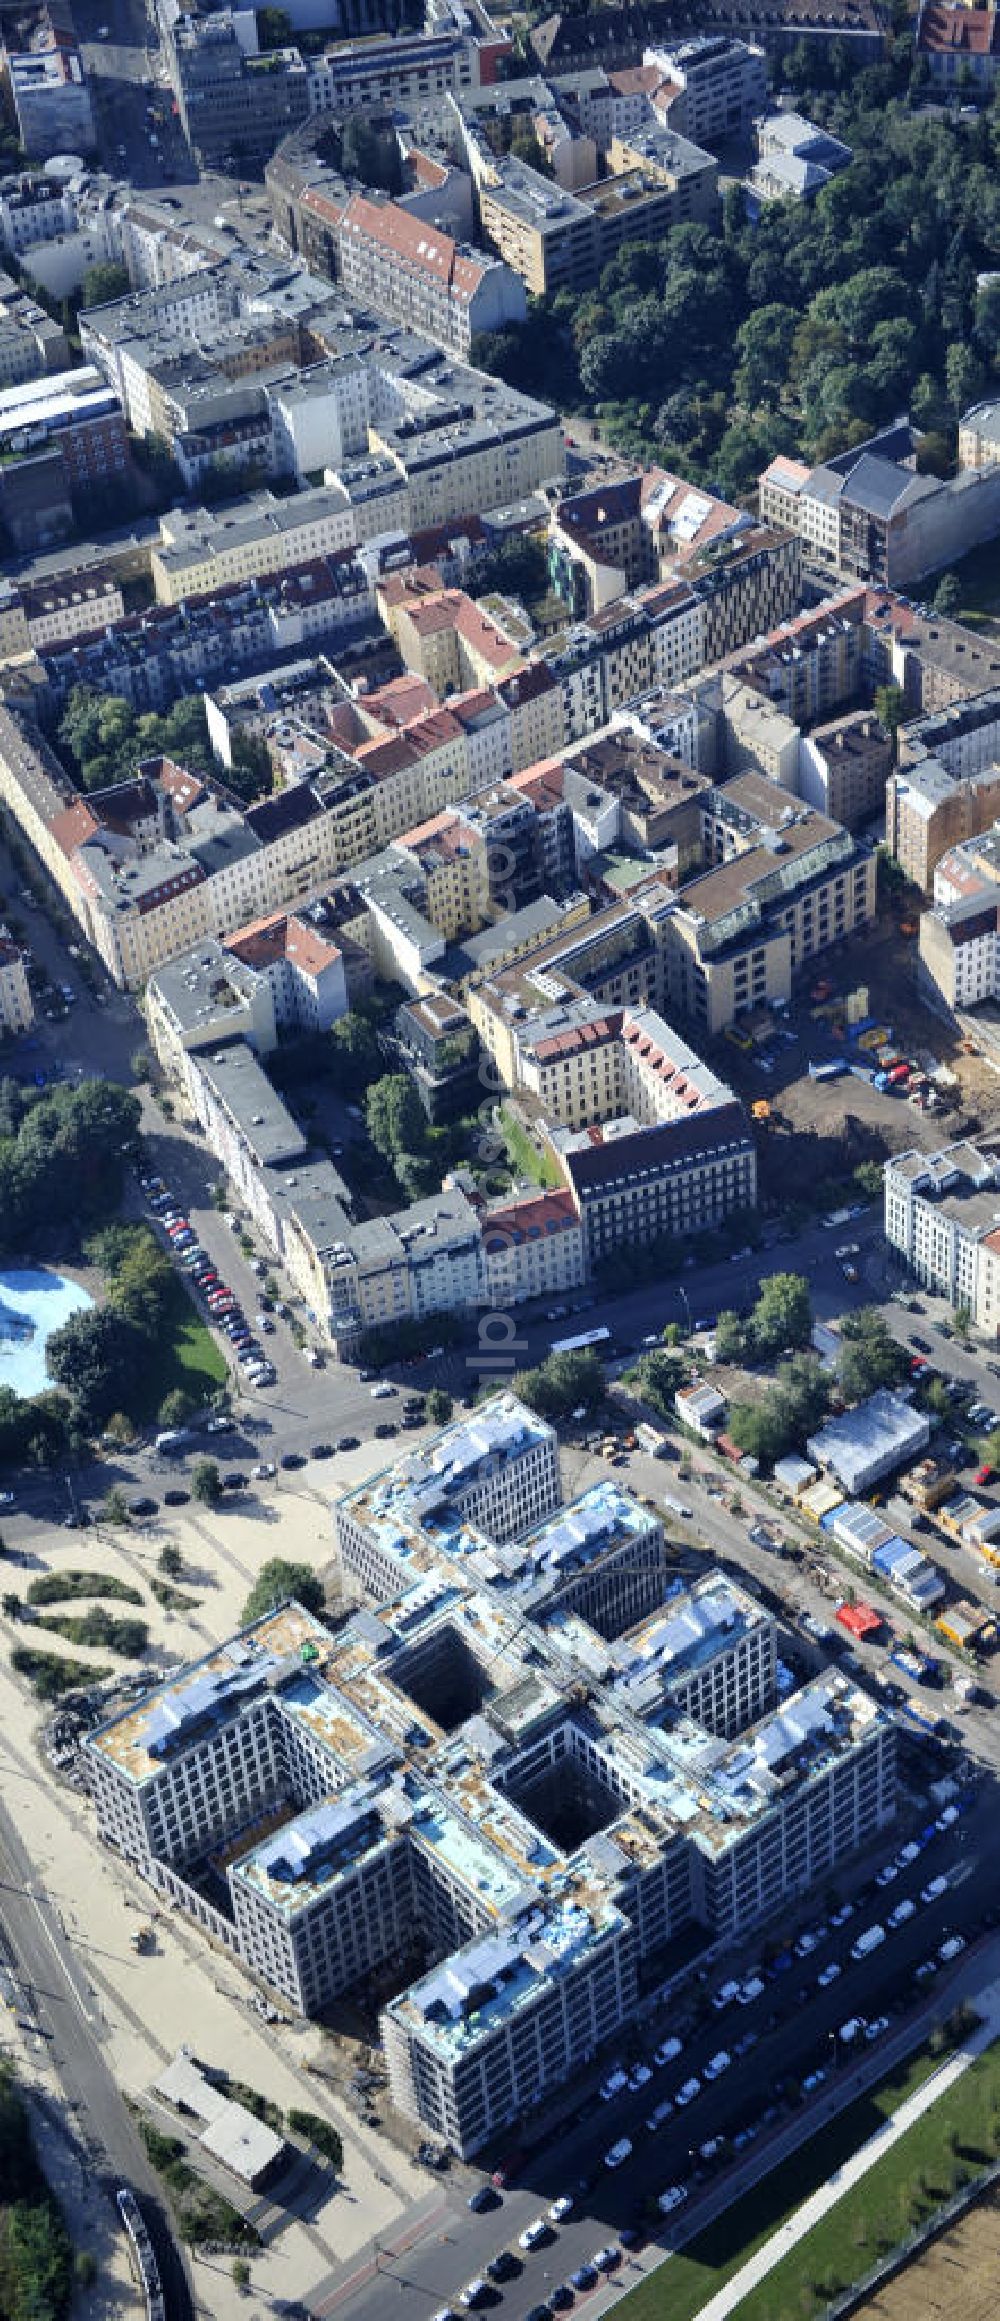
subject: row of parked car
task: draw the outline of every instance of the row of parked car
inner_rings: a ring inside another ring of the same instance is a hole
[[[832,1933],[842,1930],[857,1917],[862,1898],[842,1903],[826,1920],[802,1928],[790,1945],[767,1963],[754,1966],[741,1978],[726,1978],[709,1996],[715,2013],[750,2007],[764,1996],[767,1983],[798,1963],[810,1960]],[[705,2085],[715,2082],[758,2043],[760,2032],[750,2028],[729,2047],[720,2047],[695,2075],[690,2075],[654,2106],[644,2123],[646,2132],[655,2135],[675,2112],[697,2102]],[[949,1878],[940,1872],[928,1880],[915,1900],[905,1896],[890,1912],[884,1924],[864,1925],[851,1943],[849,1960],[857,1965],[883,1945],[889,1934],[906,1924],[920,1908],[938,1903],[948,1890]],[[684,2041],[675,2035],[664,2038],[647,2060],[615,2065],[599,2086],[599,2099],[607,2104],[643,2089],[657,2072],[684,2057]],[[950,1802],[914,1837],[876,1874],[875,1887],[882,1890],[916,1862],[929,1843],[948,1832],[960,1815],[961,1805]],[[921,1981],[958,1957],[965,1946],[962,1936],[950,1935],[941,1944],[935,1959],[916,1971]],[[814,1986],[806,1985],[797,1995],[806,2004],[813,1986],[819,1994],[841,1979],[845,1966],[832,1957],[819,1967]],[[625,2133],[612,2143],[604,2158],[604,2166],[615,2171],[630,2159],[634,2145]],[[870,2024],[852,2018],[869,2041],[878,2038],[889,2028],[888,2017],[878,2017]],[[807,2094],[824,2083],[825,2071],[816,2070],[801,2082]],[[754,2122],[739,2140],[732,2139],[735,2150],[760,2130]],[[701,2148],[701,2157],[711,2160],[716,2154]]]
[[[539,2250],[550,2256],[558,2237],[558,2227],[573,2213],[574,2197],[565,2193],[553,2201],[545,2212],[530,2221],[518,2235],[517,2248],[503,2247],[484,2267],[484,2273],[470,2281],[458,2294],[457,2305],[463,2311],[473,2310],[484,2304],[496,2302],[495,2288],[523,2272],[523,2262],[518,2250],[530,2255]],[[573,2306],[578,2295],[595,2289],[603,2275],[606,2279],[620,2266],[624,2250],[635,2245],[640,2234],[623,2227],[618,2241],[599,2248],[590,2260],[575,2268],[564,2281],[546,2291],[545,2301],[532,2305],[524,2321],[551,2321],[551,2317]],[[501,2205],[498,2190],[481,2186],[467,2204],[477,2212]],[[440,2307],[432,2321],[457,2321],[453,2306]]]
[[[199,1242],[191,1223],[160,1176],[139,1179],[147,1204],[163,1230],[177,1260],[191,1278],[211,1320],[230,1341],[240,1366],[253,1386],[260,1388],[274,1384],[277,1372],[252,1333],[234,1292],[219,1274],[210,1257]]]

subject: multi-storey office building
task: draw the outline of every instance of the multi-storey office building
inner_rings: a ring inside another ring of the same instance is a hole
[[[501,1394],[475,1413],[452,1423],[426,1449],[403,1460],[339,1502],[334,1523],[344,1569],[372,1595],[392,1592],[405,1582],[414,1535],[431,1526],[449,1539],[467,1526],[497,1541],[518,1537],[551,1514],[560,1501],[557,1437],[552,1427],[529,1412],[509,1394]]]
[[[381,2015],[393,2099],[410,2117],[447,2135],[466,2156],[544,2097],[622,2029],[666,1942],[694,1921],[715,1936],[748,1931],[888,1826],[895,1807],[893,1719],[839,1675],[822,1676],[775,1709],[775,1632],[768,1613],[719,1574],[663,1604],[666,1576],[659,1520],[610,1485],[557,1514],[552,1434],[504,1395],[337,1510],[342,1555],[389,1598],[356,1616],[335,1638],[295,1605],[285,1606],[145,1696],[88,1741],[93,1793],[103,1837],[300,2012],[310,2014],[379,1973],[401,1984]],[[525,1529],[526,1508],[549,1510]]]
[[[698,1582],[687,1596],[658,1608],[615,1645],[612,1695],[644,1718],[681,1714],[713,1734],[731,1738],[772,1711],[777,1700],[777,1649],[774,1623],[755,1597],[717,1572]],[[556,1613],[547,1622],[551,1633]]]
[[[248,36],[243,26],[238,30],[231,10],[208,16],[179,13],[171,20],[166,10],[161,21],[168,27],[167,53],[173,86],[185,134],[203,169],[230,167],[238,156],[240,167],[262,167],[280,140],[303,122],[311,106],[309,75],[300,53],[294,46],[258,54],[248,50]]]

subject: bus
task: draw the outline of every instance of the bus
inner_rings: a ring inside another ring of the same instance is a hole
[[[601,1327],[566,1338],[554,1340],[551,1345],[552,1354],[571,1353],[601,1346],[610,1347],[611,1333],[609,1327]]]

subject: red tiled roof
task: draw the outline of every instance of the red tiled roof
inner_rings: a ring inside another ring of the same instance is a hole
[[[438,707],[437,695],[427,681],[415,673],[409,672],[366,696],[364,703],[364,714],[389,729],[398,730],[417,717],[431,713]]]
[[[579,1221],[569,1190],[559,1189],[511,1203],[502,1208],[491,1209],[482,1219],[483,1240],[487,1254],[497,1254],[506,1246],[521,1246],[530,1241],[542,1240],[555,1233],[578,1227]]]
[[[920,20],[918,45],[921,51],[927,53],[987,56],[998,53],[998,21],[993,9],[983,10],[963,5],[932,5],[924,9]]]
[[[281,912],[246,924],[226,940],[225,948],[245,965],[262,970],[286,957],[305,974],[318,974],[338,956],[337,946],[321,935],[307,920]]]
[[[661,74],[659,66],[653,64],[636,66],[608,72],[607,80],[618,96],[642,94],[650,95],[660,82]]]
[[[453,239],[393,203],[376,203],[354,194],[343,213],[340,231],[360,242],[371,241],[401,263],[445,285],[459,300],[470,301],[480,286],[486,269],[473,258],[461,255]]]
[[[68,857],[98,832],[100,824],[81,798],[56,815],[49,825],[51,834],[59,848]]]
[[[562,803],[564,792],[564,765],[561,759],[553,758],[538,762],[506,777],[508,785],[530,799],[538,811],[550,809]]]

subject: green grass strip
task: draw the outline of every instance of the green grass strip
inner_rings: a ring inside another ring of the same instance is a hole
[[[776,2165],[771,2175],[752,2187],[616,2307],[630,2321],[694,2321],[704,2304],[726,2284],[835,2169],[843,2165],[938,2067],[951,2046],[934,2053],[924,2044],[909,2059],[802,2144],[796,2152]],[[866,2272],[873,2257],[860,2255],[853,2272]],[[804,2321],[803,2309],[797,2307],[794,2321]]]

